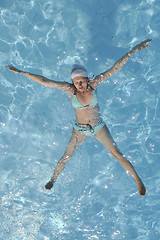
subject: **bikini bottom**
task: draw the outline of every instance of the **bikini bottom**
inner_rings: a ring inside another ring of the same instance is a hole
[[[101,120],[94,126],[89,125],[91,124],[83,124],[75,123],[74,128],[75,129],[83,134],[87,136],[94,136],[104,125],[105,127],[105,123]]]

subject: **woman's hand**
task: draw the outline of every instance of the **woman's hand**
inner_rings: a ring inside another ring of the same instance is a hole
[[[20,70],[12,66],[6,66],[6,68],[7,68],[11,71],[16,72],[14,73],[19,73],[20,71]]]
[[[144,48],[148,48],[150,46],[146,44],[150,43],[152,40],[153,39],[148,39],[144,41],[143,41],[139,44],[138,44],[134,47],[133,47],[131,51],[133,52],[144,49]]]

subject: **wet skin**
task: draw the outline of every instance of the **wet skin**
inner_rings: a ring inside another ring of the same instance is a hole
[[[149,43],[153,40],[149,39],[143,41],[132,48],[132,50],[127,53],[114,64],[111,68],[100,74],[96,76],[93,80],[89,81],[88,78],[81,77],[77,77],[73,79],[73,83],[55,81],[36,74],[31,73],[22,71],[12,66],[6,66],[9,70],[27,77],[45,86],[58,89],[66,92],[71,100],[73,96],[75,88],[77,89],[76,94],[79,101],[82,105],[87,107],[79,109],[75,109],[76,115],[76,119],[77,123],[84,124],[89,124],[92,126],[96,125],[100,119],[99,109],[98,104],[95,106],[89,106],[93,96],[92,89],[96,89],[100,84],[113,75],[120,71],[121,68],[126,64],[128,60],[134,52],[144,49],[149,47]],[[97,140],[103,144],[103,145],[114,158],[118,160],[121,165],[132,177],[136,183],[140,195],[144,196],[146,191],[145,187],[143,183],[131,164],[123,155],[118,149],[106,125],[97,132],[94,136]],[[53,184],[56,180],[58,176],[64,168],[64,166],[78,148],[85,140],[87,136],[74,129],[73,130],[71,137],[65,152],[61,159],[59,161],[56,167],[53,175],[50,181],[45,185],[46,189],[50,190],[53,186]]]

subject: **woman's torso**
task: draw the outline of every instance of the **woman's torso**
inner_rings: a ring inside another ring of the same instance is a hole
[[[89,90],[84,93],[77,92],[75,88],[74,90],[71,97],[70,98],[72,102],[72,104],[75,109],[76,115],[76,119],[77,123],[82,124],[89,124],[93,126],[95,125],[101,120],[99,112],[99,107],[97,101],[96,93],[91,86],[89,86]]]

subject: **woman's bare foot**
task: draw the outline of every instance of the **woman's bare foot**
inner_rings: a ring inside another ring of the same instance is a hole
[[[46,189],[49,190],[53,187],[53,182],[49,181],[45,186]]]
[[[141,196],[144,196],[146,192],[146,189],[144,185],[141,180],[140,178],[137,182],[137,187],[139,192]]]

